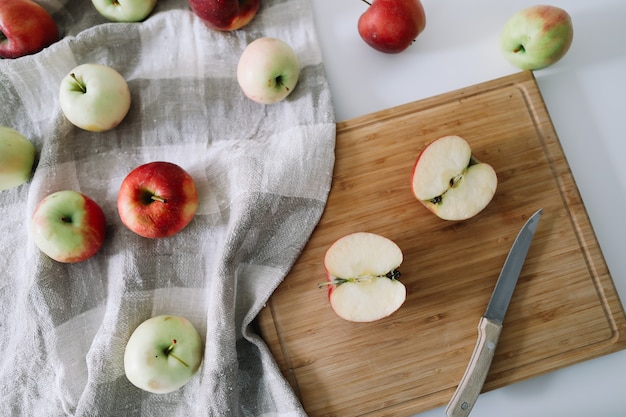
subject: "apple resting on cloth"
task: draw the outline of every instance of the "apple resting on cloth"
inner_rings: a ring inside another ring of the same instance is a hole
[[[191,322],[182,316],[162,315],[150,318],[143,322],[134,330],[127,343],[124,354],[124,365],[125,373],[130,382],[137,387],[146,391],[158,394],[164,394],[177,390],[187,383],[198,370],[202,362],[203,352],[203,344],[200,336]]]
[[[106,231],[106,221],[103,211],[97,203],[83,194],[72,190],[66,190],[53,193],[44,198],[35,209],[31,222],[31,229],[32,237],[37,247],[49,257],[59,262],[68,263],[73,263],[85,260],[96,254],[104,242]]]
[[[549,66],[560,60],[568,52],[573,40],[573,26],[569,14],[563,9],[547,5],[536,5],[516,12],[506,23],[500,34],[500,48],[505,58],[512,64],[523,70],[538,70]]]
[[[400,275],[398,269],[403,259],[402,251],[394,242],[387,238],[377,234],[365,232],[357,232],[345,236],[339,239],[330,246],[325,255],[324,264],[326,271],[327,282],[319,286],[328,285],[328,295],[331,307],[337,315],[346,320],[354,322],[371,322],[388,316],[400,308],[406,298],[406,288],[398,279]]]
[[[205,24],[209,28],[222,31],[228,31],[240,29],[250,23],[257,13],[261,5],[261,0],[189,0],[189,5],[192,10]]]
[[[100,14],[111,21],[118,22],[138,22],[144,20],[152,11],[156,4],[156,0],[92,0],[93,5]]]
[[[103,132],[118,126],[128,113],[131,102],[130,91],[125,79],[113,68],[99,64],[87,63],[75,67],[61,82],[59,94],[59,100],[62,111],[68,120],[76,126],[85,130],[95,132]]]
[[[198,194],[194,180],[184,169],[177,165],[169,162],[158,161],[144,164],[131,171],[123,181],[118,194],[117,206],[121,221],[131,230],[141,236],[148,238],[159,238],[173,235],[188,225],[194,217],[198,207]]]
[[[408,48],[425,28],[426,24],[425,12],[420,0],[374,0],[358,20],[358,31],[363,40],[374,49],[386,53],[399,53]],[[370,3],[364,0],[366,4]]]
[[[0,0],[0,58],[15,58],[36,53],[49,46],[59,40],[59,32],[56,24],[48,12],[38,4],[31,0]]]
[[[240,57],[237,68],[237,78],[240,86],[245,95],[252,100],[262,104],[271,104],[284,100],[294,89],[298,81],[300,73],[300,67],[298,59],[292,47],[278,38],[264,37],[255,40],[246,47]]]
[[[25,137],[14,129],[0,125],[0,190],[4,190],[16,187],[28,181],[31,177],[36,154],[35,146]]]
[[[489,164],[479,162],[472,154],[470,146],[466,140],[458,136],[444,136],[428,144],[420,153],[415,164],[412,179],[412,189],[415,196],[421,203],[438,216],[445,220],[463,220],[473,217],[485,208],[493,198],[497,185],[497,177],[493,168]]]

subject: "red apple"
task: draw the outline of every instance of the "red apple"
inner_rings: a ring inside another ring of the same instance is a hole
[[[360,16],[358,23],[358,31],[363,40],[374,49],[387,53],[400,53],[410,46],[421,32],[425,29],[426,21],[425,12],[420,0],[374,0],[370,3],[364,0],[370,7]]]
[[[45,9],[31,0],[0,0],[0,58],[15,58],[36,53],[55,42],[59,39],[59,32],[55,22]]]
[[[31,233],[36,246],[44,253],[56,261],[66,263],[73,263],[85,260],[96,254],[103,244],[106,230],[106,223],[104,213],[97,203],[88,197],[78,192],[70,190],[66,190],[53,193],[44,198],[35,209],[31,222]]]
[[[327,282],[319,286],[328,285],[328,295],[331,307],[338,316],[346,320],[354,322],[372,322],[388,316],[400,308],[406,298],[406,288],[398,279],[400,275],[398,269],[403,259],[403,255],[400,249],[394,242],[387,238],[377,234],[366,232],[358,232],[344,236],[333,243],[326,252],[324,262],[326,273]]]
[[[123,181],[119,191],[117,205],[121,221],[131,230],[141,236],[148,238],[158,238],[170,236],[178,232],[188,225],[194,217],[198,207],[198,194],[194,180],[184,169],[174,163],[158,161],[145,164],[138,167],[131,171]]]
[[[209,28],[217,30],[226,31],[237,30],[248,24],[255,16],[260,8],[261,0],[189,0],[189,4],[192,10]]]

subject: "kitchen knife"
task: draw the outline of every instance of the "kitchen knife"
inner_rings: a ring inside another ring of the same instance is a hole
[[[501,332],[503,320],[536,229],[543,209],[540,209],[529,218],[520,231],[511,248],[505,262],[484,315],[479,321],[478,330],[478,338],[468,366],[456,390],[446,408],[447,417],[463,417],[468,416],[480,393],[489,370]]]

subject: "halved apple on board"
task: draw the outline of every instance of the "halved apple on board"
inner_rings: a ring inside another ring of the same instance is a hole
[[[383,236],[367,232],[356,232],[345,236],[334,242],[328,249],[325,255],[324,264],[328,281],[319,286],[328,286],[328,295],[331,307],[337,315],[346,320],[354,322],[371,322],[387,317],[400,308],[406,298],[406,288],[398,279],[400,275],[398,268],[403,260],[403,255],[401,250],[395,242]]]
[[[498,181],[496,173],[491,166],[476,159],[468,142],[460,136],[451,135],[439,138],[427,145],[420,153],[415,164],[412,177],[412,189],[415,196],[421,203],[440,218],[453,221],[466,220],[478,214],[490,203],[495,193]]]

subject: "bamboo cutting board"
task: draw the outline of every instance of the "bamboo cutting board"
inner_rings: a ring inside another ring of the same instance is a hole
[[[484,392],[588,359],[626,348],[626,318],[569,168],[532,73],[521,73],[343,122],[337,125],[336,162],[332,186],[325,212],[298,260],[258,317],[261,332],[283,372],[310,416],[407,416],[447,403],[464,373],[476,340],[478,320],[483,314],[510,246],[526,219],[539,208],[545,209],[510,305]],[[373,323],[350,323],[336,316],[329,305],[326,290],[315,285],[325,280],[323,260],[326,249],[339,237],[358,231],[376,232],[397,242],[404,254],[400,279],[407,287],[407,301],[394,315]],[[440,220],[414,199],[410,186],[412,168],[419,151],[432,140],[449,133],[466,137],[478,159],[492,165],[498,175],[499,185],[490,206],[473,218],[459,223]]]

